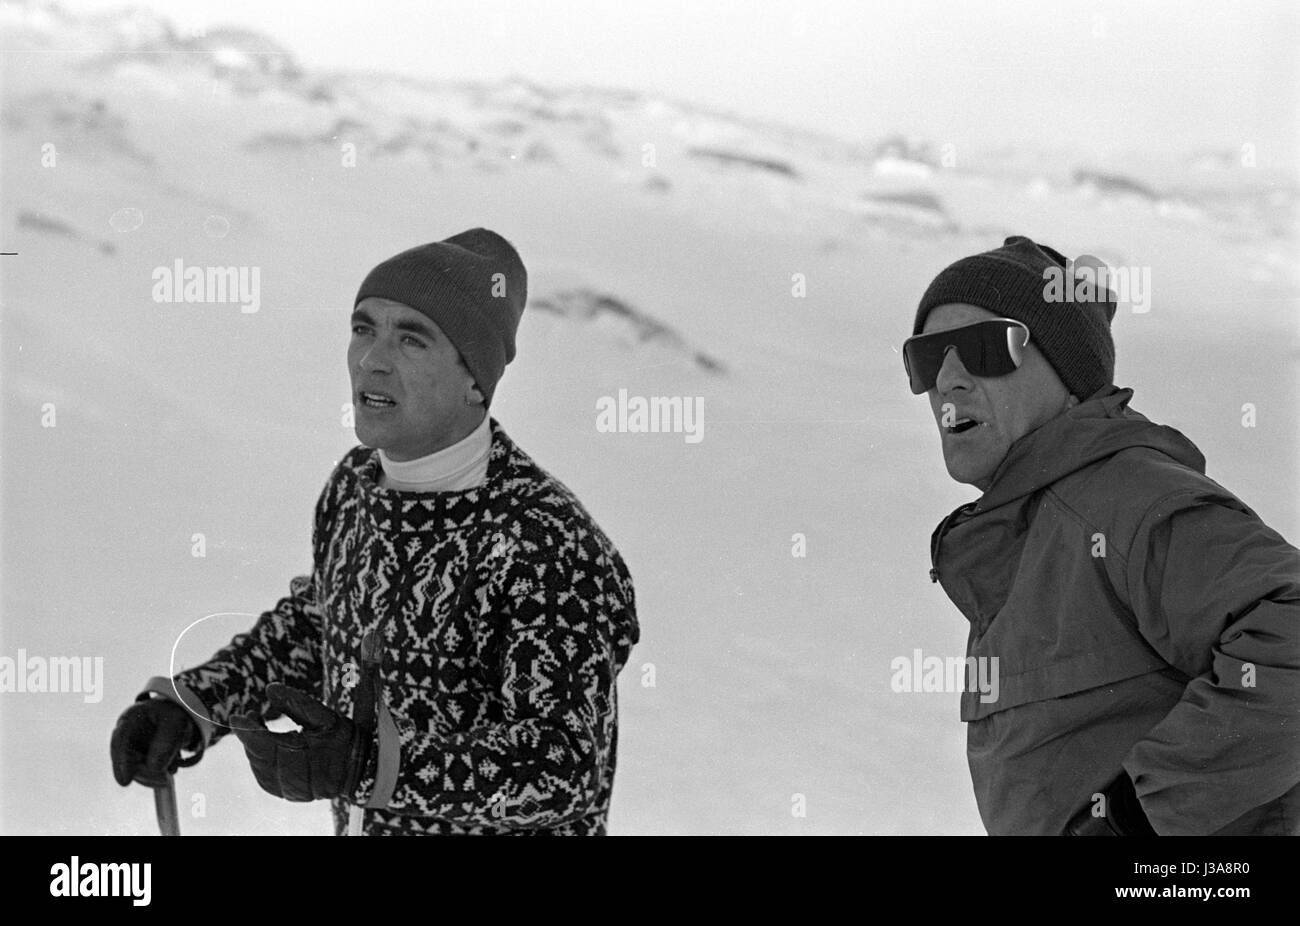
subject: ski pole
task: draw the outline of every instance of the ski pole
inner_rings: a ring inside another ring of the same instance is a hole
[[[156,814],[161,835],[166,836],[180,836],[179,819],[173,773],[167,772],[164,784],[154,788],[154,798]]]

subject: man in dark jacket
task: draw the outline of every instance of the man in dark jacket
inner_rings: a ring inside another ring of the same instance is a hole
[[[156,677],[120,719],[112,737],[113,769],[119,783],[159,784],[184,750],[198,753],[233,730],[261,787],[280,798],[332,801],[336,831],[357,834],[599,834],[605,831],[614,775],[617,739],[616,679],[638,637],[632,580],[617,550],[570,491],[528,457],[486,412],[496,384],[515,352],[515,332],[526,300],[526,272],[512,245],[491,231],[477,228],[382,261],[365,279],[355,301],[348,357],[360,443],[336,466],[315,508],[313,573],[292,580],[290,594],[206,663],[170,679]],[[299,732],[271,733],[262,720],[283,714],[302,726]]]
[[[928,393],[950,476],[983,494],[945,517],[931,537],[931,574],[969,621],[968,657],[998,660],[999,696],[986,704],[978,691],[963,694],[960,715],[968,725],[968,759],[980,815],[990,834],[1300,834],[1300,554],[1239,499],[1205,475],[1205,458],[1181,432],[1152,423],[1128,406],[1133,391],[1114,386],[1113,297],[1102,284],[1085,301],[1058,300],[1060,293],[1089,292],[1071,261],[1025,237],[1011,237],[1003,247],[958,261],[938,274],[922,298],[903,356],[914,394]]]

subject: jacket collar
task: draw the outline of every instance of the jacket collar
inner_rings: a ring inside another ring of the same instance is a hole
[[[1133,389],[1108,386],[1073,408],[1052,419],[1014,442],[995,473],[990,487],[975,504],[974,513],[987,511],[1037,491],[1078,470],[1130,447],[1144,446],[1158,450],[1203,474],[1205,470],[1205,459],[1196,446],[1176,429],[1154,423],[1128,405],[1133,395]]]
[[[1154,423],[1128,405],[1134,390],[1110,385],[1014,442],[995,472],[988,490],[977,500],[955,509],[936,528],[931,537],[931,581],[937,581],[937,554],[942,537],[953,522],[976,516],[1030,495],[1089,465],[1131,447],[1145,446],[1158,450],[1204,475],[1205,458],[1193,443],[1176,429]]]

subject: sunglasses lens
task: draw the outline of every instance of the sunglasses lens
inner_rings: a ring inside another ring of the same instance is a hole
[[[905,367],[909,376],[910,387],[913,394],[924,394],[936,380],[941,361],[935,364],[935,353],[915,341],[908,341],[903,348]]]
[[[1018,322],[997,319],[909,338],[903,346],[904,362],[913,394],[921,394],[933,387],[948,351],[955,348],[964,367],[972,376],[995,377],[1006,375],[1018,368],[1028,336],[1027,329]]]

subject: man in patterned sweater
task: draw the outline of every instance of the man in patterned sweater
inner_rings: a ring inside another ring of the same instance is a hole
[[[514,248],[496,233],[475,228],[443,241],[410,249],[380,264],[364,279],[355,301],[348,357],[360,443],[335,468],[315,507],[312,574],[293,579],[290,594],[206,663],[169,679],[156,677],[119,720],[111,741],[114,772],[119,783],[159,784],[187,751],[187,763],[229,731],[239,737],[260,786],[289,801],[331,799],[336,832],[376,834],[604,834],[615,768],[617,736],[616,679],[638,637],[632,580],[618,552],[572,493],[528,457],[487,413],[494,388],[515,351],[515,333],[526,298],[526,271]],[[262,720],[279,714],[293,719],[302,730],[274,734]]]

